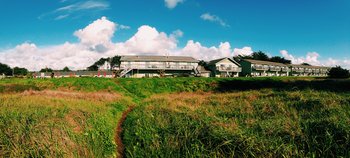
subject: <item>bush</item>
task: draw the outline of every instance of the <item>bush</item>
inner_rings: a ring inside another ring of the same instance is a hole
[[[338,66],[333,68],[332,68],[329,73],[330,74],[328,74],[330,78],[349,78],[350,76],[349,70],[341,68],[342,67]]]

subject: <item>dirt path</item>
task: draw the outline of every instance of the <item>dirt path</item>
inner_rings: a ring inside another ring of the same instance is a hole
[[[127,116],[135,107],[136,106],[131,106],[129,107],[128,108],[128,109],[124,111],[121,118],[118,123],[117,127],[116,131],[117,130],[115,138],[115,141],[117,145],[117,150],[118,156],[119,158],[123,158],[124,156],[124,145],[122,141],[123,124]]]

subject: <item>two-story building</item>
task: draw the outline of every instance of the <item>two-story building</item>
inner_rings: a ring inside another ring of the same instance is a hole
[[[219,59],[213,60],[208,63],[208,67],[211,72],[211,77],[238,77],[240,72],[242,71],[241,65],[237,62],[234,60],[230,58],[221,58]]]
[[[280,63],[274,62],[265,61],[249,59],[244,59],[240,61],[240,63],[242,67],[242,76],[262,77],[267,76],[289,76],[289,72],[290,72],[288,65]]]
[[[329,71],[332,68],[319,66],[303,65],[299,65],[291,64],[289,66],[291,70],[291,76],[327,76]]]
[[[121,56],[119,69],[122,70],[118,77],[130,77],[135,78],[152,77],[175,76],[186,76],[195,75],[198,64],[198,60],[194,59],[193,57],[181,56]]]

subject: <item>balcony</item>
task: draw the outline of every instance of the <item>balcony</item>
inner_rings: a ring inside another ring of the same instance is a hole
[[[241,72],[242,70],[242,68],[238,67],[220,67],[216,70],[220,71],[231,72]]]
[[[304,69],[302,68],[293,68],[292,71],[300,73],[304,72]]]
[[[305,69],[305,73],[312,73],[314,71],[311,69]]]
[[[270,67],[270,71],[281,71],[281,68],[279,67]]]
[[[143,64],[135,64],[131,65],[121,65],[121,69],[129,68],[134,69],[151,70],[193,70],[195,67],[191,65],[173,65],[157,64],[151,64],[147,65]]]
[[[281,71],[285,72],[289,72],[289,69],[286,67],[281,69],[283,70]]]
[[[260,70],[265,71],[269,70],[269,67],[265,66],[253,66],[252,68],[255,70]]]

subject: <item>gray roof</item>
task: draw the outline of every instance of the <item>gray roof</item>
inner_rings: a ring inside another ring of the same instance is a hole
[[[243,60],[251,63],[254,64],[268,65],[279,66],[288,66],[288,65],[281,63],[266,61],[259,60],[247,59],[243,59]]]
[[[222,58],[209,61],[209,65],[214,65],[219,62],[225,59],[227,59],[239,66],[240,66],[240,64],[234,60],[230,58],[226,57]]]
[[[141,61],[156,62],[160,61],[167,62],[193,62],[197,63],[199,61],[192,57],[184,56],[121,56],[121,61]]]

